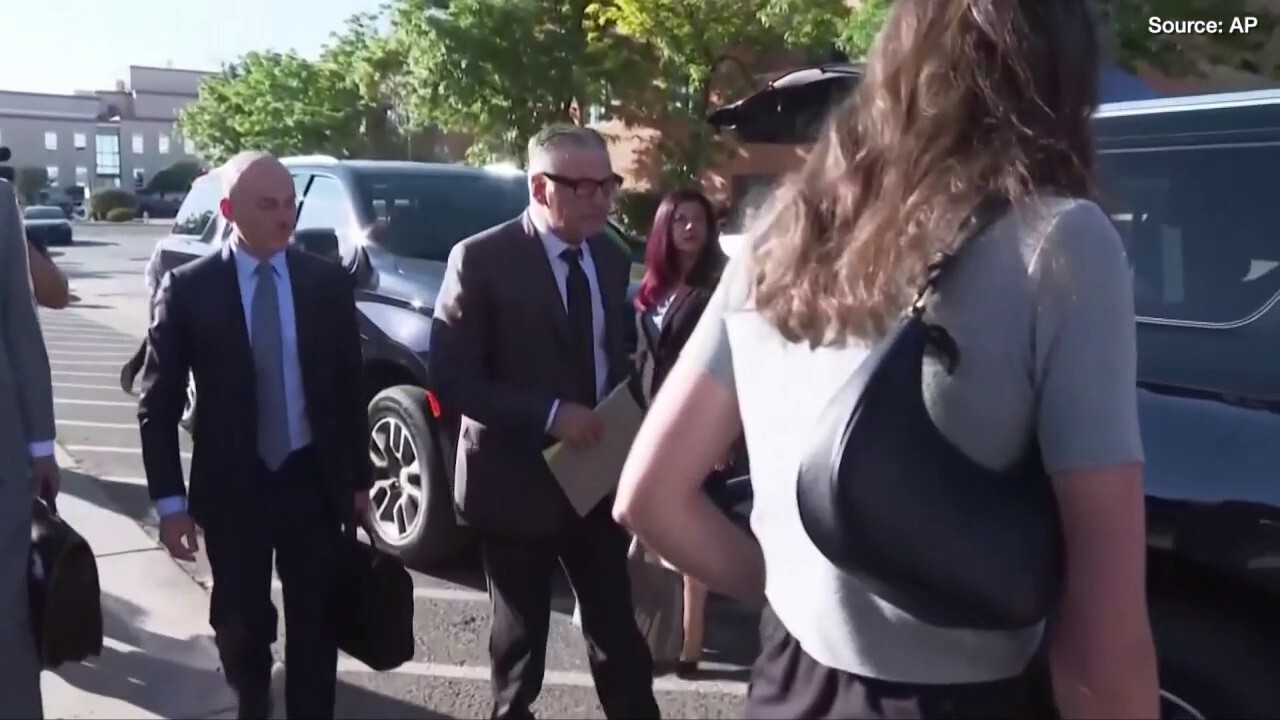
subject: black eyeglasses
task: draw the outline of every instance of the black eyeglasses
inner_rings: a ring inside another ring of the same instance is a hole
[[[623,183],[623,177],[613,173],[609,178],[602,180],[587,178],[574,178],[548,173],[541,173],[545,178],[557,184],[569,188],[577,197],[591,197],[599,190],[606,198],[612,197],[619,191]]]

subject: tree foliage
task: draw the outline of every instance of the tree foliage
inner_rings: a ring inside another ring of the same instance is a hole
[[[412,142],[424,133],[408,136],[403,130],[404,47],[380,27],[383,16],[366,13],[352,16],[314,61],[293,53],[251,52],[203,84],[199,101],[185,108],[179,121],[184,132],[215,164],[244,149],[259,149],[282,155],[318,153],[379,158],[412,158],[435,157],[435,141]]]
[[[37,202],[42,192],[47,190],[50,182],[48,171],[44,167],[36,166],[24,166],[17,169],[14,185],[15,183],[15,188],[26,204],[32,204]]]
[[[1131,70],[1143,64],[1170,76],[1201,76],[1209,65],[1274,76],[1276,68],[1265,66],[1262,62],[1264,48],[1274,36],[1277,26],[1276,14],[1249,0],[1097,0],[1104,27],[1104,44],[1113,49],[1116,63]],[[1246,16],[1258,17],[1259,25],[1250,32],[1192,35],[1154,34],[1149,31],[1151,17],[1226,20]]]
[[[1274,75],[1276,69],[1260,62],[1277,28],[1276,13],[1264,11],[1252,0],[1096,0],[1104,44],[1110,61],[1131,70],[1144,64],[1173,77],[1202,75],[1207,66],[1220,66],[1252,72]],[[768,0],[764,14],[765,20],[782,31],[785,39],[792,46],[810,45],[828,38],[834,39],[839,49],[853,59],[865,58],[887,16],[893,0],[863,0],[855,9],[842,0]],[[1259,25],[1248,33],[1227,33],[1204,35],[1152,34],[1148,26],[1151,17],[1226,20],[1246,16],[1258,17]]]
[[[199,99],[182,110],[179,121],[184,136],[194,141],[211,162],[220,163],[241,150],[255,149],[283,155],[325,152],[342,155],[359,142],[361,116],[358,96],[343,74],[331,65],[314,62],[293,53],[251,52],[202,84]]]
[[[590,41],[585,23],[588,0],[453,0],[445,4],[434,0],[397,0],[392,5],[393,37],[405,54],[404,101],[415,126],[433,123],[450,132],[466,133],[474,139],[469,155],[476,161],[521,161],[528,138],[546,124],[576,121],[573,109],[603,94],[616,69],[615,59],[600,45]]]
[[[766,19],[767,0],[603,0],[593,3],[589,10],[595,39],[620,38],[649,61],[646,73],[618,84],[619,114],[629,124],[662,129],[655,148],[661,158],[668,183],[695,183],[720,149],[705,119],[718,97],[737,94],[753,85],[751,66],[757,54],[782,45],[784,33]]]
[[[202,170],[199,164],[191,161],[180,161],[161,170],[152,177],[147,186],[147,190],[153,193],[163,195],[171,193],[180,193],[189,190],[195,179],[201,174]]]

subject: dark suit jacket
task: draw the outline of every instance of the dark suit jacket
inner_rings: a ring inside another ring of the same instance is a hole
[[[483,532],[536,537],[553,535],[572,517],[573,509],[544,462],[541,451],[551,443],[544,431],[552,404],[558,398],[571,397],[574,385],[571,326],[549,259],[528,215],[524,215],[465,240],[452,250],[435,309],[428,365],[431,386],[444,405],[456,409],[462,416],[455,476],[455,503],[463,521]],[[631,367],[625,353],[625,297],[630,271],[629,257],[609,239],[601,235],[587,241],[596,270],[605,316],[605,335],[611,386],[627,378]]]
[[[637,334],[637,348],[636,361],[646,399],[651,402],[697,324],[715,288],[686,288],[673,299],[659,325],[655,323],[653,308],[636,314]]]
[[[191,517],[206,528],[227,518],[234,523],[237,505],[256,502],[255,470],[259,465],[253,357],[243,312],[234,258],[229,244],[220,251],[166,273],[156,296],[138,412],[144,464],[151,498],[187,495],[180,463],[178,425],[185,401],[189,369],[198,389],[188,507]],[[291,247],[286,256],[292,289],[307,417],[325,488],[334,500],[338,521],[349,522],[352,494],[371,485],[372,477],[367,449],[367,414],[361,379],[361,351],[352,284],[342,267]]]

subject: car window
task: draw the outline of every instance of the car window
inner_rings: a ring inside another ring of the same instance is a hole
[[[349,228],[351,220],[351,210],[347,195],[341,183],[337,179],[327,176],[315,175],[302,203],[297,222],[297,230],[320,229],[332,229],[342,238]]]
[[[1136,315],[1143,318],[1194,323],[1226,325],[1244,321],[1269,304],[1280,292],[1280,227],[1275,203],[1267,201],[1274,169],[1280,161],[1280,145],[1243,145],[1104,152],[1098,157],[1104,204],[1125,242],[1133,273]]]
[[[371,226],[372,239],[395,255],[445,262],[452,247],[465,238],[518,216],[528,206],[528,192],[524,175],[491,174],[380,172],[363,172],[357,178],[359,213]]]
[[[195,236],[205,242],[208,238],[207,232],[210,222],[216,214],[221,195],[219,183],[212,177],[206,176],[193,184],[177,213],[171,231],[173,235]]]
[[[58,220],[67,219],[67,215],[61,208],[44,206],[34,206],[24,209],[24,218],[32,220]]]

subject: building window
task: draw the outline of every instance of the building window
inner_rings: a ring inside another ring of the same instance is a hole
[[[158,152],[161,154],[168,154],[170,150],[170,137],[166,134],[161,133],[158,137]]]
[[[73,140],[75,149],[85,149],[87,145],[87,138],[86,134],[77,132],[78,133],[74,133]]]
[[[81,166],[77,166],[75,169],[75,185],[83,188],[88,186],[88,171],[87,167]]]
[[[0,132],[0,143],[3,143],[3,134],[4,133]]]
[[[133,178],[135,187],[140,188],[145,187],[145,172],[141,169],[133,169]]]
[[[119,177],[121,172],[120,139],[118,133],[104,133],[97,134],[95,145],[95,153],[96,175],[100,177]]]
[[[143,133],[134,133],[132,137],[132,152],[135,154],[141,154],[145,152],[145,141]]]
[[[56,166],[46,166],[47,180],[47,185],[50,187],[57,187],[59,176],[59,168]]]
[[[187,155],[196,155],[196,148],[194,142],[188,138],[184,138],[183,142],[184,150]]]
[[[57,150],[58,145],[57,140],[57,132],[50,131],[45,133],[44,139],[45,146],[47,150]]]

